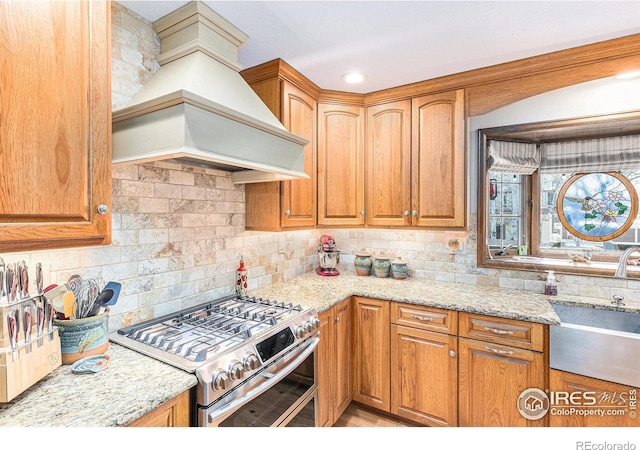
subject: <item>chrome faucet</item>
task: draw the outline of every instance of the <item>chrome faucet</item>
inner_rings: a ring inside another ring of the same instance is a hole
[[[632,253],[636,252],[640,252],[640,246],[633,246],[626,249],[619,259],[618,266],[615,273],[614,278],[626,278],[627,276],[626,271],[627,273],[627,263],[629,258]]]

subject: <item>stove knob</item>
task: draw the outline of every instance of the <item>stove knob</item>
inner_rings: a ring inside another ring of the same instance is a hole
[[[243,364],[244,368],[246,371],[250,371],[254,370],[258,368],[260,363],[256,355],[252,353],[247,353],[243,360]]]
[[[231,380],[238,380],[242,378],[244,374],[244,369],[243,365],[240,361],[236,360],[233,360],[230,365],[229,372],[229,376]]]
[[[212,379],[212,385],[214,390],[224,390],[229,386],[230,382],[229,375],[225,371],[221,369],[217,369],[214,373]]]
[[[305,333],[304,324],[295,328],[295,334],[298,339],[302,339],[304,337]]]
[[[303,326],[305,333],[309,333],[312,331],[313,327],[311,321],[306,321],[308,322],[304,322],[302,326]]]
[[[315,317],[310,320],[310,324],[311,323],[313,329],[319,329],[320,325],[319,319],[316,317]]]

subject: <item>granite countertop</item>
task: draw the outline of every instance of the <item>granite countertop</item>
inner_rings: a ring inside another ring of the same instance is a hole
[[[124,426],[156,408],[164,402],[181,394],[198,383],[194,375],[111,342],[107,353],[110,357],[109,367],[101,373],[80,375],[73,374],[69,365],[62,366],[8,403],[0,403],[0,426],[8,427],[31,426],[52,426],[97,427]],[[273,300],[314,307],[319,313],[354,295],[522,320],[552,325],[561,323],[550,302],[640,313],[640,302],[626,301],[626,307],[616,308],[608,300],[560,295],[550,297],[540,293],[504,288],[453,283],[411,278],[403,280],[357,276],[353,273],[345,272],[335,277],[323,277],[313,273],[307,273],[286,281],[252,290],[248,294]],[[155,381],[150,383],[150,373]]]
[[[70,365],[64,365],[58,368],[14,399],[8,403],[0,403],[0,427],[42,426],[97,427],[124,426],[156,408],[164,402],[181,394],[197,384],[197,380],[194,375],[111,342],[106,354],[110,356],[109,366],[102,372],[91,374],[72,374]]]
[[[329,277],[319,276],[315,273],[307,273],[283,282],[254,289],[248,294],[274,300],[303,305],[314,308],[320,313],[347,298],[354,295],[475,313],[553,325],[559,324],[560,320],[551,306],[551,302],[585,306],[602,309],[614,309],[640,313],[640,302],[625,301],[627,307],[615,308],[606,300],[565,295],[547,296],[542,293],[498,287],[464,284],[412,278],[401,280],[390,278],[377,278],[373,276],[358,276],[350,272],[343,272],[339,276]]]

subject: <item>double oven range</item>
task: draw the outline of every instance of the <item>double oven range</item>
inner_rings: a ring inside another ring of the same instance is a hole
[[[317,391],[315,351],[319,341],[319,321],[315,310],[295,305],[276,302],[260,298],[232,295],[121,329],[109,335],[111,341],[195,374],[198,380],[192,410],[192,422],[198,426],[209,427],[294,426],[316,426]]]

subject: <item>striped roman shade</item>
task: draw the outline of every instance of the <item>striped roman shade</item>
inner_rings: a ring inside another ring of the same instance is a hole
[[[494,140],[489,140],[488,145],[489,154],[487,164],[489,172],[497,172],[519,174],[529,175],[535,172],[538,168],[540,164],[540,147],[536,144]]]
[[[540,166],[540,173],[580,173],[603,172],[636,169],[640,169],[640,135],[630,135],[586,140],[543,144]]]

